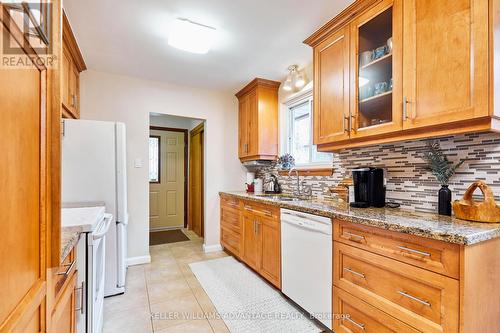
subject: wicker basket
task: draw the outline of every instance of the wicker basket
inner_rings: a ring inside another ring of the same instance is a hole
[[[500,222],[500,205],[496,204],[493,193],[486,183],[482,181],[476,181],[468,188],[461,200],[457,200],[453,202],[453,209],[456,217],[460,219],[481,222],[497,223]],[[472,195],[477,188],[479,188],[483,194],[484,198],[483,202],[477,202],[473,200]]]

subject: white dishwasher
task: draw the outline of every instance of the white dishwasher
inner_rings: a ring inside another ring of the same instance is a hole
[[[283,209],[281,209],[281,249],[282,271],[282,292],[325,325],[331,329],[332,325],[332,225],[332,219],[314,215]]]

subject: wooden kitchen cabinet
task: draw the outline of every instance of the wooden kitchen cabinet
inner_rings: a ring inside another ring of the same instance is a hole
[[[278,153],[278,91],[280,84],[279,82],[256,78],[235,95],[239,101],[239,141],[238,145],[239,149],[239,157],[242,162],[254,160],[276,160]]]
[[[351,87],[351,113],[350,138],[355,139],[400,131],[402,126],[402,116],[398,106],[401,100],[402,72],[401,74],[402,54],[401,46],[402,34],[401,20],[402,14],[402,0],[384,0],[367,10],[349,24],[351,39],[350,55],[351,71],[350,79]],[[368,61],[362,58],[365,52],[372,52],[381,47],[385,47],[385,51]],[[392,38],[392,50],[387,46],[389,38]],[[376,86],[385,84],[386,88],[378,91]]]
[[[243,261],[255,270],[260,272],[262,261],[262,229],[260,225],[260,222],[256,216],[250,213],[245,212],[243,215],[243,224],[244,228],[243,233],[244,236],[243,241]]]
[[[76,119],[80,118],[80,73],[86,69],[86,65],[73,33],[69,22],[65,14],[63,16],[63,56],[61,72],[62,106],[62,113],[63,117]]]
[[[331,35],[321,43],[314,49],[315,77],[323,84],[319,85],[314,85],[314,111],[313,124],[314,144],[319,145],[349,139],[350,135],[350,130],[349,125],[351,120],[349,92],[350,87],[349,78],[349,29],[346,27]]]
[[[75,323],[76,319],[75,315],[76,309],[76,283],[77,273],[75,270],[72,274],[64,290],[62,290],[57,303],[55,305],[51,320],[51,326],[52,328],[50,332],[57,333],[71,333],[75,332]]]
[[[26,29],[28,16],[18,10],[21,2],[1,1],[0,30],[3,46],[16,51],[8,57],[15,58],[15,63],[3,63],[0,72],[0,147],[4,160],[0,167],[1,188],[0,193],[0,261],[2,269],[0,276],[0,332],[12,332],[35,333],[48,331],[46,319],[47,277],[48,268],[60,263],[60,222],[57,215],[60,210],[59,173],[60,121],[59,60],[62,52],[57,38],[53,38],[49,55],[42,45],[42,39],[35,37],[36,33],[33,28],[28,34]],[[61,5],[58,0],[50,3],[50,12],[41,12],[51,32],[60,30]],[[55,66],[48,66],[47,59],[55,55]]]
[[[75,332],[76,316],[76,305],[81,306],[85,303],[82,298],[84,296],[83,289],[76,286],[78,272],[76,269],[76,250],[74,247],[61,264],[60,266],[50,269],[48,273],[47,294],[47,303],[49,332],[60,333],[71,333]],[[81,292],[77,293],[78,289]]]
[[[249,201],[236,199],[233,197],[225,195],[221,195],[221,245],[236,257],[241,260],[275,286],[281,289],[281,244],[280,221],[280,212],[279,208]]]
[[[262,245],[261,249],[262,253],[260,272],[265,278],[278,288],[281,288],[281,240],[280,223],[276,220],[261,218],[258,231],[262,233],[261,239]]]
[[[500,274],[499,258],[500,254],[500,237],[472,245],[459,245],[352,223],[340,220],[334,220],[333,245],[333,313],[338,314],[349,314],[351,320],[336,318],[333,323],[334,330],[338,332],[379,332],[494,333],[498,332],[498,318],[500,318],[500,298],[496,297]]]
[[[436,125],[452,123],[489,116],[489,92],[488,1],[480,0],[463,0],[425,1],[405,0],[403,26],[404,36],[403,93],[406,106],[403,113],[404,121],[404,129],[418,129]]]
[[[489,38],[489,32],[495,31],[499,21],[495,11],[485,0],[404,1],[400,0],[358,0],[308,38],[305,43],[314,48],[314,139],[320,151],[330,151],[390,142],[432,137],[470,132],[500,131],[500,123],[496,120],[500,114],[500,108],[494,108],[492,97],[498,89],[492,82],[494,75],[492,64],[497,61],[493,52],[495,38]],[[364,54],[386,44],[388,37],[392,37],[392,50],[367,60]],[[349,66],[349,92],[345,89],[346,79],[340,69]],[[385,82],[388,86],[375,90],[375,84]],[[350,62],[340,62],[347,51]],[[346,52],[343,44],[348,38],[350,47]],[[345,98],[350,99],[347,108]]]

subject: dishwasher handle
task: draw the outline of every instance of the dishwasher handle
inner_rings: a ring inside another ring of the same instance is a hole
[[[331,225],[327,225],[319,223],[309,220],[298,218],[293,216],[289,216],[289,217],[282,219],[282,221],[281,222],[306,230],[320,233],[330,235],[332,234]]]

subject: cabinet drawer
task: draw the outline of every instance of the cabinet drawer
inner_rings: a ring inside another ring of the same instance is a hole
[[[334,318],[333,323],[333,328],[335,332],[340,333],[416,333],[421,332],[405,324],[357,298],[342,290],[334,287],[333,296],[333,300],[334,314],[343,315],[343,318]]]
[[[59,297],[59,293],[63,288],[68,280],[69,277],[75,272],[76,268],[76,260],[75,249],[73,248],[69,254],[65,258],[60,267],[59,267],[53,271],[54,277],[53,276],[54,282],[54,291],[55,298]]]
[[[260,204],[253,202],[248,201],[244,201],[242,202],[243,206],[243,209],[245,212],[254,214],[256,216],[264,217],[270,219],[279,220],[280,216],[280,211],[279,207],[272,206],[270,205]]]
[[[232,231],[238,234],[242,233],[241,232],[241,229],[240,212],[237,210],[229,208],[222,206],[221,209],[221,227],[223,227]]]
[[[228,208],[237,210],[241,207],[239,207],[240,201],[239,199],[234,197],[228,196],[223,195],[222,197],[221,195],[221,207]]]
[[[424,332],[457,332],[458,324],[459,285],[458,281],[432,272],[334,241],[334,284],[339,287],[394,317]]]
[[[225,228],[221,228],[221,244],[236,256],[240,258],[241,252],[241,236]]]
[[[372,227],[364,226],[338,220],[334,224],[334,240],[359,248],[385,256],[444,275],[458,279],[459,277],[459,246],[457,245],[394,232]]]

